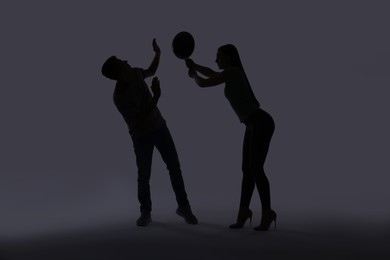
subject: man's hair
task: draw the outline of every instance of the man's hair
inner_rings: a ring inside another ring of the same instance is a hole
[[[118,58],[117,60],[116,56],[111,56],[105,61],[101,69],[102,74],[106,77],[113,80],[118,80],[118,71],[119,73]]]

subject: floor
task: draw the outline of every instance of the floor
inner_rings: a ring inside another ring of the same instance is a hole
[[[234,220],[235,212],[231,211],[212,211],[204,209],[198,211],[199,224],[195,226],[188,225],[179,217],[172,212],[154,213],[152,223],[146,227],[137,227],[134,222],[137,216],[133,215],[127,220],[119,221],[81,228],[64,230],[18,239],[4,240],[1,244],[0,260],[49,259],[53,260],[78,259],[86,260],[91,259],[95,260],[106,259],[114,260],[131,259],[198,259],[317,259],[390,259],[390,234],[387,224],[358,221],[352,221],[345,219],[337,219],[320,216],[302,217],[292,214],[287,211],[279,213],[276,229],[272,228],[267,232],[257,232],[250,228],[249,223],[241,230],[232,230],[226,227]],[[253,220],[253,225],[257,225],[258,221]]]

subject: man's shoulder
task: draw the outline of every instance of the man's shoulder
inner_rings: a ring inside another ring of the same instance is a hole
[[[133,69],[136,73],[140,73],[143,74],[144,73],[144,69],[139,67],[133,67]]]

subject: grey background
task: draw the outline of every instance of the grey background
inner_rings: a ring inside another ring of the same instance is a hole
[[[113,82],[100,75],[101,64],[111,54],[126,59],[132,65],[146,68],[153,58],[152,39],[156,38],[163,52],[158,73],[162,89],[159,107],[167,121],[177,146],[187,189],[193,209],[203,223],[215,222],[224,227],[234,221],[239,200],[241,173],[241,151],[244,129],[223,95],[223,86],[207,89],[198,88],[188,76],[184,62],[176,58],[171,51],[171,42],[176,33],[185,30],[192,33],[196,41],[196,48],[192,57],[196,62],[217,69],[214,63],[217,47],[232,42],[238,49],[252,87],[263,108],[273,115],[277,128],[272,142],[266,167],[271,186],[273,208],[279,212],[279,226],[303,228],[307,225],[324,227],[332,219],[344,223],[364,223],[364,227],[375,224],[381,230],[389,228],[390,212],[389,167],[388,162],[390,125],[388,121],[390,70],[389,4],[384,1],[243,1],[239,3],[221,1],[1,1],[0,8],[1,47],[0,52],[1,87],[0,184],[0,234],[2,241],[11,241],[71,230],[93,228],[129,220],[131,226],[138,215],[138,203],[136,197],[136,166],[130,138],[123,120],[112,103]],[[176,206],[165,166],[156,151],[151,182],[155,221],[179,221],[174,213]],[[252,205],[258,223],[261,211],[258,196],[255,192]]]

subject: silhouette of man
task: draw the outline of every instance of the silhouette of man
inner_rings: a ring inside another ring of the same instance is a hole
[[[113,96],[114,103],[118,110],[122,115],[127,125],[133,142],[133,146],[136,157],[136,162],[138,170],[138,199],[140,203],[140,207],[141,215],[136,222],[138,226],[146,226],[152,221],[151,216],[152,205],[149,184],[151,172],[152,158],[154,147],[159,151],[168,169],[172,186],[175,194],[178,205],[176,212],[179,216],[183,217],[188,224],[197,224],[197,219],[192,212],[187,196],[175,145],[165,120],[158,109],[157,104],[161,94],[159,79],[154,77],[151,85],[152,95],[144,79],[153,76],[156,72],[159,64],[161,51],[154,38],[152,44],[155,55],[148,69],[137,68],[129,65],[126,60],[122,60],[112,56],[106,60],[102,67],[102,74],[106,77],[116,81],[116,84]]]

